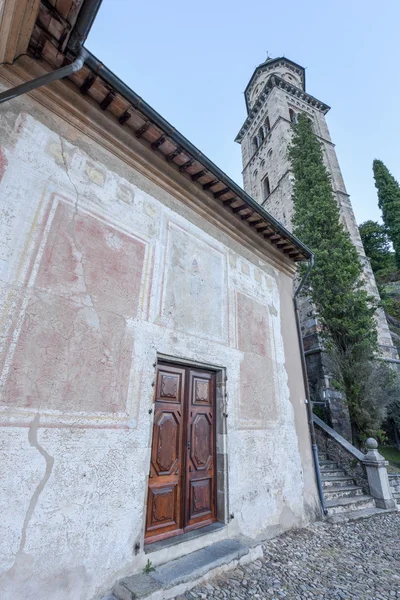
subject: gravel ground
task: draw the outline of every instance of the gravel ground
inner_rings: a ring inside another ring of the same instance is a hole
[[[189,600],[198,599],[244,599],[277,600],[284,598],[296,600],[310,599],[349,600],[386,600],[400,598],[400,513],[373,517],[365,520],[335,525],[320,523],[303,530],[287,533],[266,543],[264,547],[264,558],[236,569],[179,597]]]

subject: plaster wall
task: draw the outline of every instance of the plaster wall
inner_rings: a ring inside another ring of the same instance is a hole
[[[143,548],[147,482],[151,444],[154,366],[160,354],[226,369],[226,437],[228,460],[229,513],[234,515],[223,531],[226,536],[241,534],[257,539],[303,525],[315,518],[319,510],[306,417],[300,358],[292,304],[292,277],[230,236],[143,173],[96,142],[87,124],[76,128],[26,97],[3,105],[0,115],[0,295],[1,299],[0,344],[0,451],[3,475],[0,490],[0,585],[2,600],[86,600],[99,597],[120,577],[141,569],[147,561]]]

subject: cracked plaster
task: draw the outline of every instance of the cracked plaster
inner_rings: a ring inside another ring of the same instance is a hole
[[[0,393],[0,451],[7,476],[0,492],[0,504],[4,509],[0,540],[0,572],[3,576],[3,598],[54,600],[90,600],[105,591],[118,577],[142,568],[146,560],[142,547],[151,434],[152,384],[157,353],[226,368],[227,439],[229,463],[229,510],[237,516],[220,535],[244,534],[256,538],[306,523],[318,510],[302,389],[301,370],[291,299],[291,279],[215,227],[171,195],[83,135],[32,106],[29,111],[0,117],[0,126],[5,133],[1,148],[8,164],[0,184],[0,205],[4,218],[0,223],[0,290],[1,294],[0,353],[2,370]],[[263,356],[269,363],[255,391],[245,381],[252,376],[255,359],[264,367]],[[261,416],[254,413],[254,393],[263,407]],[[256,329],[247,326],[249,318],[261,323]],[[138,540],[142,548],[136,557],[132,548]],[[251,348],[251,335],[257,335],[255,347]]]

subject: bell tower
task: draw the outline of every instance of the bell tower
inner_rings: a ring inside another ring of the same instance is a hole
[[[330,107],[306,92],[305,69],[287,58],[281,57],[267,60],[256,68],[245,90],[247,117],[235,140],[242,145],[243,181],[245,191],[292,232],[293,203],[292,198],[293,177],[288,156],[288,148],[291,138],[293,125],[302,111],[310,120],[315,134],[321,142],[326,166],[331,176],[333,191],[338,203],[342,221],[358,251],[364,270],[365,284],[369,293],[379,299],[379,293],[369,261],[365,254],[358,228],[326,121],[326,115]],[[330,386],[329,368],[321,348],[316,317],[310,316],[311,304],[306,302],[301,314],[303,338],[310,384],[314,399],[325,400],[329,403],[333,426],[342,434],[349,438],[348,419],[341,395]],[[382,359],[398,362],[398,357],[383,310],[379,309],[376,314],[379,348]]]

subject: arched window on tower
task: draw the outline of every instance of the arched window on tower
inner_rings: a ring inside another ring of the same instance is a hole
[[[290,108],[289,110],[289,114],[291,123],[296,124],[297,122],[297,114],[294,110]]]
[[[265,133],[268,134],[270,130],[270,123],[268,115],[265,120],[264,129],[265,129]]]
[[[264,177],[263,181],[262,179],[263,193],[263,199],[266,200],[269,196],[271,192],[270,184],[268,175]]]
[[[255,137],[254,135],[252,142],[253,149],[254,153],[258,148],[259,146],[259,142],[257,134]]]
[[[265,138],[264,130],[265,129],[261,126],[259,130],[260,145],[262,143]]]

